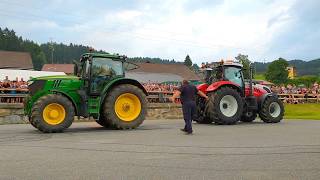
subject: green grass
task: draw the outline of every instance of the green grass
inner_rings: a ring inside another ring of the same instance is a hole
[[[259,80],[266,80],[264,74],[255,74],[254,77],[254,79]]]
[[[285,104],[285,119],[305,119],[320,120],[320,104],[313,103],[315,104]]]

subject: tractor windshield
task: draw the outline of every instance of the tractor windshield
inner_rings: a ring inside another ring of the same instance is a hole
[[[225,79],[232,82],[237,84],[241,87],[243,87],[243,82],[241,69],[240,69],[236,67],[230,66],[226,66],[224,72],[225,70]]]
[[[92,75],[93,77],[102,76],[114,77],[115,76],[122,76],[123,74],[122,62],[121,61],[117,61],[107,58],[95,58],[93,59],[92,68]]]
[[[124,74],[122,61],[114,60],[115,59],[106,58],[94,57],[92,61],[91,76],[91,93],[94,94],[98,94],[102,92],[106,84],[111,80],[117,77],[125,75]]]

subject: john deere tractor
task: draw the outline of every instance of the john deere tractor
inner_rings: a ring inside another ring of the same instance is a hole
[[[278,123],[283,119],[284,109],[282,102],[277,95],[272,93],[269,88],[253,85],[252,80],[252,67],[250,67],[250,75],[249,82],[245,83],[242,71],[243,67],[241,64],[230,61],[225,62],[221,61],[207,65],[203,70],[206,83],[197,86],[198,90],[202,91],[208,95],[209,99],[207,102],[204,98],[197,97],[197,113],[198,117],[195,118],[196,122],[204,124],[214,122],[218,124],[226,124],[224,125],[234,124],[239,121],[247,122],[251,122],[255,120],[258,114],[262,121],[269,123]]]
[[[132,129],[137,127],[144,121],[147,108],[146,96],[147,92],[139,82],[133,79],[125,78],[125,68],[136,68],[135,64],[126,63],[126,57],[118,55],[112,54],[87,53],[82,55],[79,62],[75,62],[74,76],[51,76],[35,78],[29,82],[29,94],[25,103],[25,113],[29,118],[31,125],[43,132],[49,133],[56,132],[62,132],[72,124],[74,116],[83,117],[93,117],[97,123],[104,127],[109,127],[119,129]]]

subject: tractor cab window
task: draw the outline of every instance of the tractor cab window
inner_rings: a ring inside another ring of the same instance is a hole
[[[123,66],[121,61],[114,60],[109,58],[93,58],[91,72],[92,79],[91,86],[91,93],[96,94],[100,94],[102,91],[104,87],[108,82],[110,80],[118,76],[123,76]]]
[[[225,77],[223,77],[227,80],[237,84],[241,87],[243,87],[243,85],[242,74],[241,69],[240,69],[236,67],[228,66],[230,67],[226,66],[224,72],[225,70]]]

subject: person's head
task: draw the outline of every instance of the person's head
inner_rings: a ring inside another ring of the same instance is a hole
[[[188,85],[189,83],[189,81],[187,80],[183,80],[182,83],[184,85]]]

